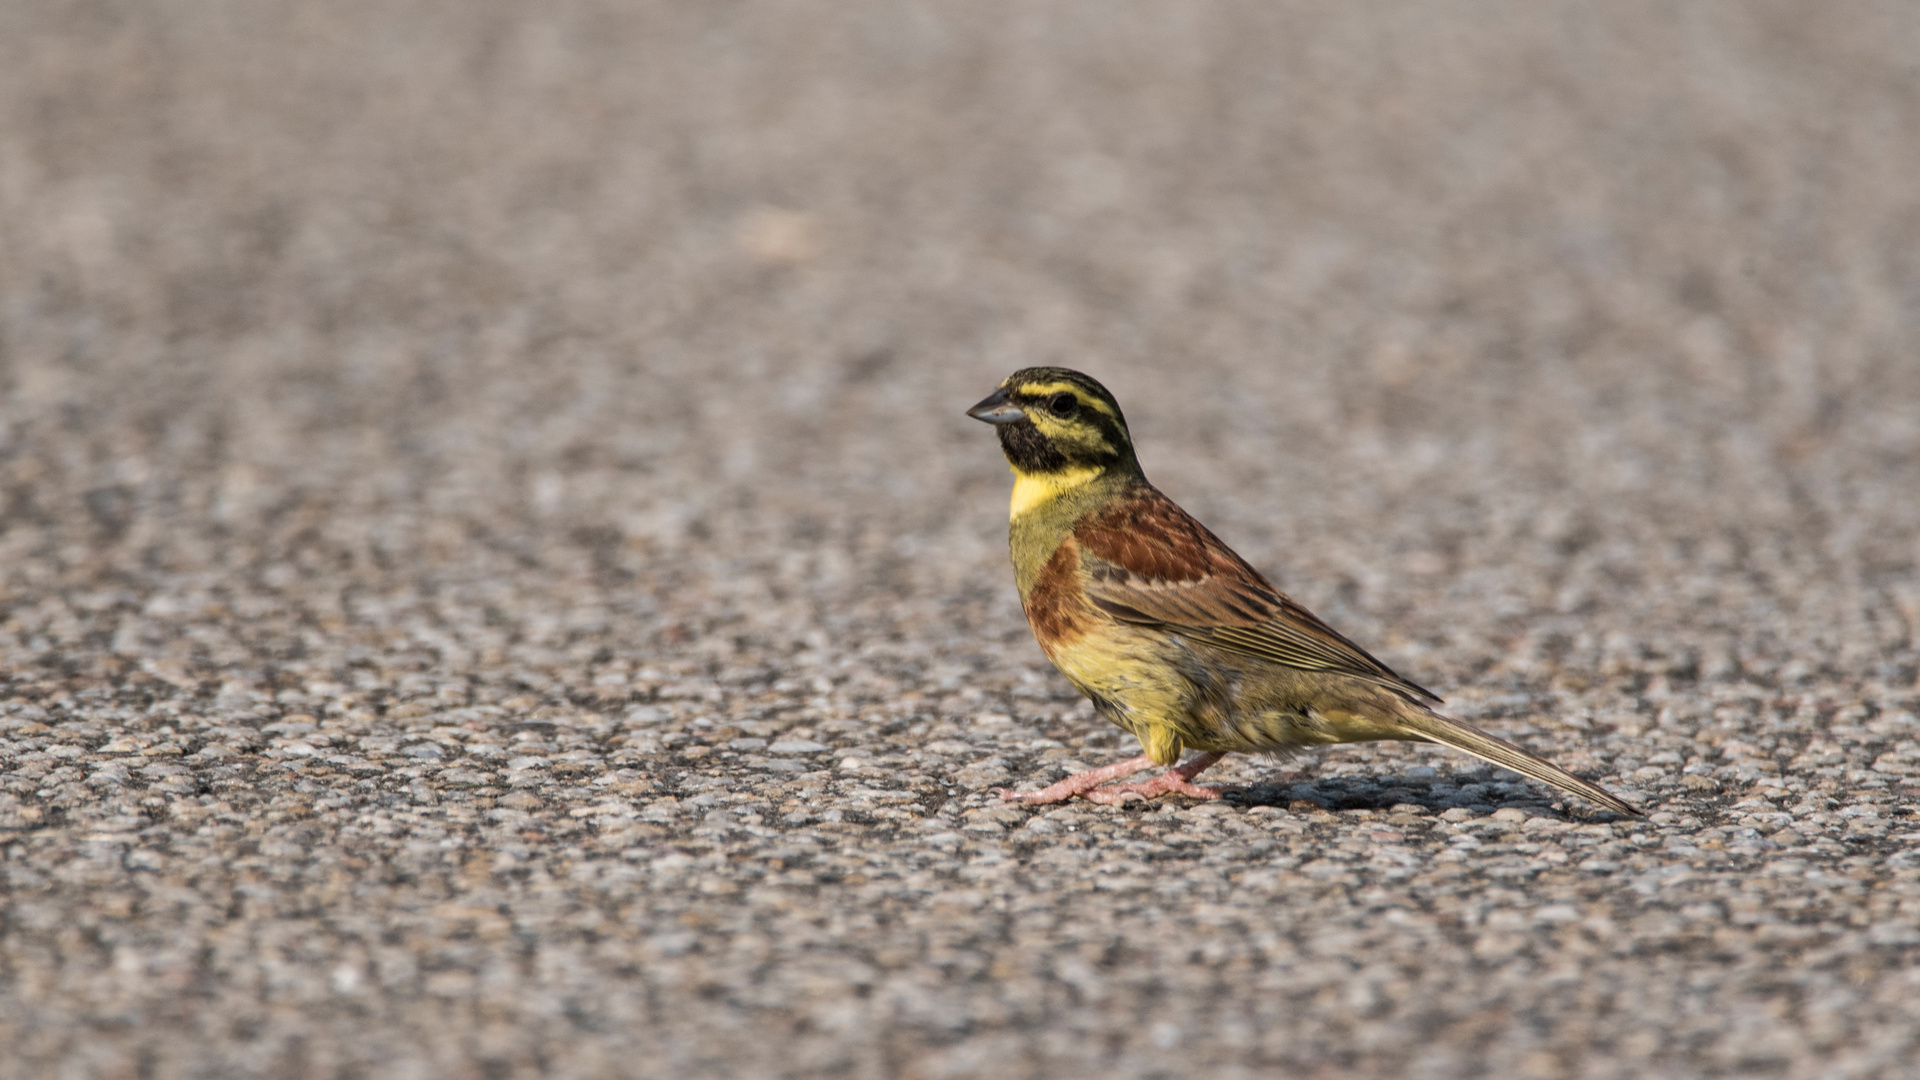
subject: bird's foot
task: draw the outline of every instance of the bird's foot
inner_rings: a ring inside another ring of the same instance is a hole
[[[1222,795],[1222,789],[1195,785],[1191,782],[1192,778],[1220,760],[1224,755],[1216,753],[1207,753],[1149,780],[1136,783],[1111,785],[1088,791],[1083,796],[1090,801],[1110,805],[1118,805],[1132,799],[1149,799],[1168,794],[1179,794],[1202,800],[1219,799]]]
[[[1037,805],[1067,801],[1107,782],[1125,777],[1152,767],[1156,764],[1145,754],[1124,761],[1075,774],[1045,788],[1035,791],[1016,791],[1002,788],[998,793],[1005,800]]]
[[[1119,805],[1135,799],[1145,800],[1168,794],[1179,794],[1201,800],[1214,800],[1222,797],[1223,789],[1190,784],[1169,773],[1150,780],[1137,783],[1109,785],[1086,792],[1083,797],[1092,802],[1109,805]]]
[[[1100,786],[1152,767],[1156,763],[1144,755],[1111,765],[1076,774],[1039,791],[1019,792],[1004,789],[999,792],[1003,799],[1030,804],[1050,804],[1081,797],[1096,803],[1116,805],[1135,799],[1149,799],[1168,794],[1180,794],[1204,800],[1221,798],[1221,789],[1197,786],[1190,782],[1194,777],[1220,760],[1225,755],[1218,753],[1203,753],[1157,777],[1145,782]]]

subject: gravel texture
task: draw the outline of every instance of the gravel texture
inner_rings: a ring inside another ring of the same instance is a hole
[[[1920,1023],[1920,7],[1889,4],[766,3],[28,0],[0,10],[0,1077],[1461,1077],[1918,1076]],[[1221,767],[1231,803],[1010,809],[991,793],[1132,753],[1045,664],[1021,620],[1004,551],[1005,472],[990,432],[960,415],[1010,369],[1063,362],[1101,376],[1128,407],[1149,475],[1306,604],[1473,719],[1615,789],[1652,816],[1625,822],[1437,748],[1364,746]]]

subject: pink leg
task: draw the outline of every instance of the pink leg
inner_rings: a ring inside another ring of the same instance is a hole
[[[1149,799],[1175,793],[1202,800],[1219,799],[1222,794],[1221,789],[1194,785],[1190,781],[1201,772],[1220,761],[1225,755],[1220,753],[1204,753],[1150,780],[1138,783],[1114,785],[1086,792],[1083,796],[1089,800],[1103,804],[1118,805],[1132,798]]]
[[[1033,804],[1044,804],[1066,801],[1108,781],[1118,779],[1153,767],[1155,763],[1145,754],[1117,763],[1075,774],[1041,790],[1022,792],[1002,788],[999,793],[1003,799]]]
[[[999,792],[1003,799],[1031,804],[1046,804],[1066,801],[1078,796],[1103,804],[1118,804],[1132,798],[1148,799],[1167,794],[1176,793],[1199,799],[1217,799],[1222,794],[1218,789],[1195,786],[1190,780],[1223,758],[1223,753],[1204,753],[1150,781],[1101,788],[1102,784],[1152,768],[1155,763],[1145,755],[1073,775],[1039,791],[1019,792],[1003,789]]]

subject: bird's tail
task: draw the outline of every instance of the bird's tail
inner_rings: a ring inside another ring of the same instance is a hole
[[[1512,744],[1455,719],[1422,709],[1403,709],[1401,719],[1418,737],[1453,748],[1573,794],[1578,795],[1615,812],[1634,817],[1644,816],[1641,812],[1598,786],[1578,778],[1547,761]]]

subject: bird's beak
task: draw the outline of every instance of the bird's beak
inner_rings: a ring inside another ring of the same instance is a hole
[[[1026,413],[1008,398],[1005,388],[1002,387],[967,411],[967,416],[992,424],[999,425],[1013,423],[1026,418]]]

